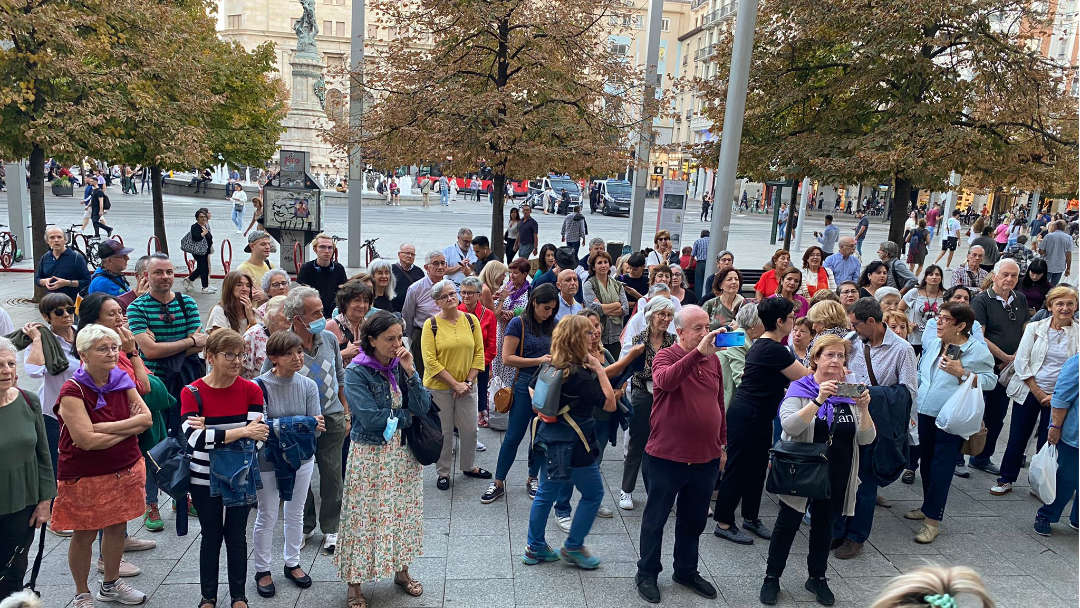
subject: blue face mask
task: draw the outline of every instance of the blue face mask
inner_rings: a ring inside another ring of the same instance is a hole
[[[308,330],[311,334],[316,335],[321,334],[325,330],[326,324],[326,319],[321,317],[318,319],[308,324]]]
[[[389,442],[395,433],[398,426],[398,418],[392,415],[387,418],[386,425],[383,433],[384,441]]]

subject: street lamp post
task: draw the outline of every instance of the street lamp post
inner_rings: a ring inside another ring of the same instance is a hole
[[[351,14],[352,36],[350,52],[350,88],[349,121],[351,137],[359,139],[362,135],[364,39],[365,31],[365,0],[352,0]],[[348,266],[359,266],[362,257],[361,238],[362,220],[363,172],[364,166],[361,146],[357,143],[348,149],[349,173],[348,204]]]
[[[659,47],[663,0],[650,0],[647,40],[645,84],[641,107],[641,123],[638,142],[635,154],[635,160],[639,165],[633,170],[633,183],[629,246],[633,252],[641,248],[642,229],[644,214],[646,189],[650,174],[649,164],[653,134],[651,117],[646,121],[650,104],[655,102],[656,89],[658,85],[658,67]]]

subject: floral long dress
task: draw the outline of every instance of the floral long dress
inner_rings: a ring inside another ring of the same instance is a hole
[[[399,429],[388,443],[373,445],[355,442],[351,444],[344,484],[341,525],[335,559],[341,579],[348,584],[364,583],[390,577],[421,555],[423,542],[423,506],[422,467],[401,440]],[[393,408],[402,408],[402,396],[399,390],[392,390]]]
[[[498,318],[496,342],[497,348],[496,357],[492,360],[491,378],[499,377],[507,386],[512,386],[518,369],[502,364],[502,345],[507,323]],[[528,303],[529,291],[526,290],[514,300],[508,295],[497,303],[494,311],[496,315],[503,310],[515,311],[515,316],[521,313],[517,311],[524,310]],[[512,289],[508,278],[506,289]],[[494,391],[489,391],[489,395],[493,395]]]

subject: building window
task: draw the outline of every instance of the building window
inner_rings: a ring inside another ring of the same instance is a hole
[[[322,29],[321,33],[324,35],[333,35],[333,21],[322,21]]]
[[[628,44],[622,44],[612,43],[610,47],[611,53],[619,57],[625,57],[628,53]]]
[[[238,29],[242,28],[243,23],[242,14],[227,15],[227,25],[228,29]]]
[[[668,32],[670,28],[670,19],[668,18],[662,18],[661,23],[661,31],[664,32]]]
[[[335,36],[340,37],[346,37],[345,22],[335,22]]]

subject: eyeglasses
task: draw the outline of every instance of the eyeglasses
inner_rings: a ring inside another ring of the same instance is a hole
[[[953,323],[954,319],[950,316],[942,314],[939,314],[937,317],[939,326],[945,325]]]
[[[463,290],[462,289],[461,294],[462,297],[466,296],[477,295],[481,292],[473,290]]]
[[[658,242],[663,241],[668,241],[672,240],[668,237],[662,237],[657,239]]]
[[[435,301],[444,301],[451,298],[456,299],[458,294],[455,292],[450,292],[452,293],[447,293],[435,298]]]
[[[289,281],[278,281],[276,282],[272,282],[268,285],[271,287],[277,288],[281,288],[288,287],[289,283]]]
[[[447,263],[444,261],[434,261],[429,264],[433,267],[446,267]]]
[[[243,357],[245,353],[241,352],[222,352],[216,354],[223,356],[225,360],[231,362],[239,360]]]
[[[96,353],[103,355],[119,353],[119,346],[114,344],[112,345],[104,345],[96,347],[92,350]]]
[[[65,307],[57,307],[50,311],[50,314],[61,317],[66,316],[74,316],[76,311],[75,306],[67,306]]]

